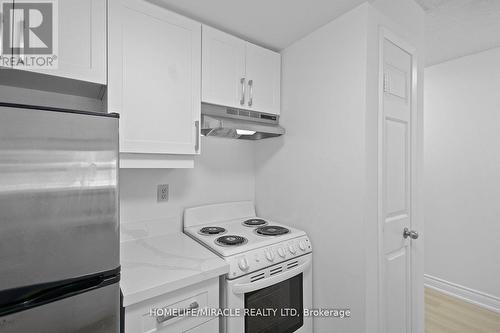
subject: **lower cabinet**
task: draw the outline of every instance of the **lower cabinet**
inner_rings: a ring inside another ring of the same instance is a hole
[[[183,332],[194,333],[203,333],[218,332],[219,330],[219,323],[218,319],[213,319],[209,321],[189,330]]]
[[[198,310],[217,309],[219,306],[219,278],[217,277],[167,294],[161,295],[139,303],[131,305],[125,308],[125,332],[130,333],[144,333],[148,332],[175,333],[182,333],[186,332],[193,333],[219,333],[219,320],[217,316],[184,316],[181,314],[189,309],[194,311]]]

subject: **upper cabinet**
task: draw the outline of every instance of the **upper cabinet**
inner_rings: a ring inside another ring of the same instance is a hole
[[[5,26],[4,17],[5,17],[4,12],[5,7],[12,6],[13,8],[13,0],[4,0],[0,2],[0,53],[2,57],[8,57],[12,55],[12,48],[7,48],[9,49],[4,50],[4,44],[8,44],[9,42],[10,41],[4,41],[5,29],[4,24]],[[4,68],[9,68],[10,64],[2,59],[2,61],[0,61],[0,69]],[[11,22],[10,27],[11,30],[13,27],[13,23]],[[12,29],[10,35],[11,37],[12,35]],[[10,44],[12,44],[11,40]]]
[[[20,67],[16,67],[17,69],[101,84],[106,85],[106,0],[62,0],[55,2],[58,6],[58,52],[57,56],[58,64],[57,69],[51,69]],[[17,11],[12,20],[13,45],[21,48],[23,44],[21,36],[25,34],[25,30],[29,28],[24,24],[22,16]]]
[[[107,83],[106,72],[106,59],[107,61],[106,46],[106,0],[64,0],[57,2],[59,6],[59,67],[55,75],[103,84]]]
[[[244,91],[246,87],[245,70],[246,65],[245,62],[246,42],[240,39],[207,26],[203,26],[202,57],[202,101],[209,103],[240,108],[244,105]]]
[[[201,24],[142,0],[109,0],[109,15],[108,112],[120,112],[120,152],[130,154],[198,154],[200,150],[201,68]],[[161,167],[156,156],[154,158],[156,167]],[[135,155],[134,162],[139,161]],[[152,160],[151,156],[144,160]]]
[[[245,109],[274,114],[280,114],[280,92],[281,58],[280,54],[247,42],[223,32],[203,25],[202,80],[202,102]]]
[[[262,112],[276,114],[280,114],[280,88],[281,66],[281,58],[280,54],[246,42],[246,75],[248,88],[246,101],[246,108]]]

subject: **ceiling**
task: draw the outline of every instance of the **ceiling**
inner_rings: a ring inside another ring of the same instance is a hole
[[[283,49],[311,32],[364,2],[364,0],[148,0],[157,4],[265,47],[278,51]],[[500,0],[415,0],[426,10],[426,65],[431,65],[473,53],[500,46]]]
[[[500,0],[416,0],[423,7],[426,12],[426,64],[427,66],[439,63],[456,58],[500,46]]]
[[[362,0],[236,0],[149,0],[167,8],[255,43],[274,50],[281,50],[297,40],[359,5],[366,1]]]

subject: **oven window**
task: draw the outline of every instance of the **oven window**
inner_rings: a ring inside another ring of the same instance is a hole
[[[255,312],[263,315],[253,316],[245,316],[245,333],[291,333],[303,326],[303,273],[274,285],[249,293],[245,293],[245,308]],[[277,309],[275,315],[268,309]],[[292,309],[291,311],[283,309]]]

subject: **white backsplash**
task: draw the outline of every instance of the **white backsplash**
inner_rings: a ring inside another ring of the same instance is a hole
[[[210,138],[202,137],[202,154],[195,159],[195,169],[120,169],[120,202],[121,242],[181,231],[183,211],[187,207],[218,202],[248,200],[254,200],[255,188],[255,146],[254,142],[243,141],[219,138]],[[158,184],[169,184],[169,201],[158,203],[156,189]]]

